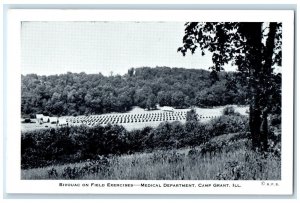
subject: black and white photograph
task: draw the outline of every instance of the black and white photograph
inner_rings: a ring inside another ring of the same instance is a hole
[[[84,179],[149,180],[281,180],[281,34],[282,26],[281,22],[113,22],[22,22],[21,41],[22,48],[21,113],[21,155],[22,179]]]
[[[285,41],[287,25],[284,20],[274,20],[266,18],[243,20],[236,18],[212,21],[207,18],[186,18],[173,20],[169,17],[157,18],[129,18],[124,15],[124,19],[120,20],[105,18],[85,19],[81,21],[77,18],[65,20],[20,19],[20,49],[20,72],[16,72],[21,82],[15,84],[20,90],[20,96],[15,102],[20,105],[14,107],[21,113],[10,115],[19,115],[19,135],[14,137],[20,147],[16,152],[19,169],[14,169],[23,184],[34,180],[44,184],[55,184],[64,192],[64,187],[78,192],[80,187],[90,187],[93,192],[102,187],[107,191],[112,187],[125,187],[127,192],[135,187],[148,194],[151,189],[158,191],[160,187],[168,191],[183,188],[185,194],[190,188],[193,193],[215,193],[238,190],[247,194],[247,185],[256,184],[261,188],[259,193],[267,193],[274,188],[273,192],[279,191],[282,181],[290,180],[291,173],[287,173],[293,157],[285,155],[293,150],[291,128],[286,117],[291,112],[281,104],[291,104],[282,99],[293,95],[286,91],[290,83],[286,79],[286,72],[292,68],[285,56],[289,41]]]

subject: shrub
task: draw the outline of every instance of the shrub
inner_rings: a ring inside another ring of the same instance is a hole
[[[248,131],[248,124],[247,117],[243,116],[224,115],[205,124],[194,120],[188,121],[184,124],[177,122],[167,123],[162,123],[156,128],[147,127],[143,129],[129,132],[122,126],[114,125],[107,125],[105,126],[97,125],[93,127],[81,126],[77,126],[57,128],[52,128],[27,132],[22,132],[21,143],[21,162],[22,168],[32,168],[45,166],[53,164],[70,163],[88,159],[94,159],[99,155],[106,155],[113,154],[117,155],[148,151],[152,151],[156,149],[169,149],[180,148],[190,146],[198,146],[206,142],[212,138],[224,134]]]
[[[241,114],[237,112],[236,112],[234,107],[232,106],[228,106],[224,108],[223,111],[223,115],[240,116],[239,115]]]
[[[249,131],[248,118],[248,117],[240,115],[238,116],[228,115],[224,115],[220,117],[213,120],[206,125],[206,129],[209,133],[210,137],[214,137],[223,134],[234,133],[241,132],[245,132]]]
[[[270,117],[270,122],[272,126],[277,126],[281,124],[281,114],[276,114],[271,116]]]
[[[187,112],[186,119],[186,121],[198,121],[198,119],[199,121],[198,116],[194,108],[191,109],[191,110]]]

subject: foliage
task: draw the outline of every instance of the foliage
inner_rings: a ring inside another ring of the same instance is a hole
[[[213,52],[212,59],[214,66],[210,68],[215,71],[223,70],[224,65],[230,62],[238,66],[239,70],[243,72],[249,72],[253,68],[253,64],[249,64],[252,56],[251,56],[253,49],[257,49],[255,42],[259,41],[259,46],[263,46],[262,38],[268,34],[272,34],[273,31],[275,35],[273,41],[269,38],[266,39],[272,45],[273,42],[274,49],[268,50],[268,43],[262,53],[267,54],[266,52],[271,52],[274,56],[273,66],[276,63],[280,65],[281,63],[281,48],[282,44],[281,40],[282,36],[281,23],[270,23],[268,29],[269,33],[265,33],[266,27],[263,31],[263,22],[252,23],[254,22],[187,22],[185,25],[185,34],[183,38],[183,46],[177,49],[185,55],[188,50],[193,54],[198,48],[205,56],[205,51]],[[255,50],[261,54],[260,50]],[[267,58],[262,59],[267,61]]]
[[[169,149],[180,148],[190,146],[197,146],[206,142],[213,137],[226,133],[235,133],[247,130],[247,118],[242,116],[223,116],[205,124],[193,121],[188,121],[184,124],[179,122],[167,123],[162,123],[156,128],[147,127],[140,130],[127,131],[124,127],[116,125],[110,125],[104,126],[98,125],[94,127],[77,126],[30,131],[26,132],[22,132],[21,141],[21,162],[22,168],[30,168],[46,166],[51,164],[70,163],[88,159],[95,159],[99,155],[104,155],[115,154],[113,155],[129,154],[137,152],[150,151],[157,149]]]
[[[281,111],[281,85],[280,87],[281,74],[274,74],[274,64],[281,65],[282,55],[281,49],[282,27],[282,23],[272,22],[267,23],[259,22],[189,22],[185,24],[185,34],[183,38],[183,46],[177,49],[185,56],[189,50],[193,55],[198,48],[204,56],[206,51],[212,52],[212,60],[214,64],[211,74],[216,82],[217,80],[217,72],[224,70],[224,65],[230,62],[238,67],[248,85],[248,92],[247,96],[250,106],[250,115],[249,123],[252,140],[253,148],[260,148],[266,150],[267,148],[269,126],[268,123],[268,116],[274,111]],[[208,99],[213,98],[213,95],[209,95]]]
[[[269,179],[273,180],[277,178],[274,177],[280,178],[281,160],[280,150],[274,150],[267,152],[259,153],[251,150],[246,150],[243,154],[245,158],[240,161],[227,161],[225,165],[224,169],[225,170],[216,175],[218,180],[265,180]],[[274,167],[277,167],[277,175],[274,171]],[[275,149],[278,147],[276,145]]]
[[[198,116],[194,108],[191,109],[191,110],[187,112],[186,121],[199,121]]]
[[[222,73],[217,81],[211,86],[210,72],[203,70],[161,67],[152,68],[146,67],[141,68],[130,69],[128,73],[122,76],[119,75],[106,77],[101,74],[70,73],[58,75],[43,76],[39,76],[35,74],[23,75],[21,79],[22,91],[21,112],[23,117],[28,115],[34,118],[35,114],[42,113],[46,115],[53,115],[57,116],[68,115],[85,115],[98,114],[112,112],[124,112],[129,110],[134,106],[139,106],[143,108],[155,109],[157,103],[161,106],[171,106],[177,108],[184,108],[192,106],[206,106],[236,104],[247,104],[245,95],[247,91],[242,78],[238,73]]]
[[[227,134],[213,138],[211,141],[197,147],[167,150],[156,150],[150,153],[136,153],[129,155],[125,155],[101,156],[94,161],[88,160],[87,161],[73,164],[55,165],[47,167],[34,169],[22,170],[21,179],[61,179],[112,180],[281,180],[281,158],[280,153],[271,152],[265,155],[252,151],[250,147],[250,141],[245,137],[244,133],[236,133],[234,134]]]
[[[234,107],[230,106],[228,106],[224,108],[223,111],[223,115],[226,115],[224,116],[229,115],[234,115],[232,116],[237,115],[241,115],[239,113],[235,111]]]
[[[211,122],[209,123],[205,126],[206,128],[210,133],[210,137],[214,137],[220,135],[220,134],[224,134],[240,132],[248,132],[249,130],[248,118],[245,116],[244,116],[224,115],[220,117],[215,119]]]

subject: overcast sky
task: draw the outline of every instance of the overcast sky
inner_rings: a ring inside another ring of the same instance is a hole
[[[161,66],[191,68],[200,69],[198,68],[207,69],[212,65],[211,56],[208,52],[203,58],[199,52],[193,55],[189,54],[184,58],[181,53],[177,52],[177,48],[182,45],[182,38],[184,34],[184,22],[22,22],[21,40],[22,46],[21,52],[22,56],[22,74],[35,73],[41,75],[63,74],[69,71],[72,72],[101,73],[105,75],[109,75],[111,71],[115,74],[125,74],[129,68],[134,67],[151,66],[149,67]],[[227,66],[225,70],[235,70],[235,67]]]

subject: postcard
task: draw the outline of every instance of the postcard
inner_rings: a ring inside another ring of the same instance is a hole
[[[6,193],[55,194],[188,194],[289,195],[293,193],[293,134],[294,44],[294,12],[286,10],[106,10],[12,9],[8,11],[7,34],[7,65],[6,70],[7,122],[5,139],[6,153]]]

